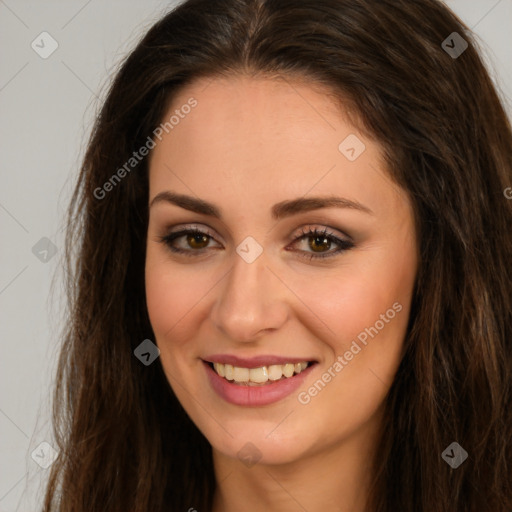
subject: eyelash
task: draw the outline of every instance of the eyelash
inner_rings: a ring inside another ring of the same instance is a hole
[[[293,240],[293,243],[300,241],[304,238],[323,237],[328,239],[339,246],[338,250],[324,254],[318,254],[312,253],[308,260],[330,258],[338,255],[354,247],[353,241],[343,240],[333,234],[326,227],[324,230],[312,229],[309,226],[308,230],[302,229],[300,235]],[[196,250],[193,249],[189,250],[177,248],[172,245],[175,240],[186,235],[205,235],[211,239],[214,239],[211,235],[196,228],[182,230],[159,237],[161,242],[165,244],[172,252],[182,254],[188,257],[195,257],[201,255],[207,248]],[[299,251],[301,257],[308,258],[304,253],[306,251]]]

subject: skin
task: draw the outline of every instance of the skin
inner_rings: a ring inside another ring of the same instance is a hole
[[[155,146],[149,160],[150,201],[163,190],[191,195],[215,204],[222,211],[222,221],[160,200],[151,206],[147,238],[146,287],[148,310],[167,380],[188,414],[212,445],[217,485],[213,512],[306,510],[310,512],[330,510],[362,512],[370,481],[372,456],[381,430],[384,401],[400,362],[417,268],[417,251],[412,208],[406,193],[388,178],[380,145],[357,130],[319,86],[288,80],[238,76],[195,81],[174,98],[165,120],[193,95],[199,104]],[[211,388],[201,359],[215,353],[234,354],[245,358],[268,353],[319,361],[299,390],[276,403],[255,408],[228,404]],[[355,356],[307,405],[299,402],[297,393],[307,391],[366,328],[372,326],[397,302],[403,307]],[[361,203],[373,213],[347,208],[322,208],[277,220],[271,219],[271,206],[284,200],[333,194]],[[184,235],[173,244],[200,256],[174,255],[160,238],[191,223],[212,235],[208,242],[191,246]],[[327,228],[336,236],[352,240],[355,246],[330,258],[309,260],[310,254],[334,253],[337,243],[312,246],[315,237],[302,237],[301,228]],[[349,161],[337,146],[350,134],[355,134],[367,147],[355,161]],[[250,264],[240,257],[235,249],[249,235],[261,245],[263,253]],[[256,446],[262,458],[249,468],[236,455],[248,441]]]

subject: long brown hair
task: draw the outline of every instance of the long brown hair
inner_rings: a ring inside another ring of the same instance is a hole
[[[154,339],[145,303],[144,270],[148,206],[147,157],[104,193],[97,192],[153,133],[177,91],[198,78],[240,74],[294,77],[328,86],[364,131],[382,143],[392,179],[408,193],[414,206],[420,260],[403,359],[386,401],[387,415],[375,463],[375,477],[368,510],[375,512],[511,511],[512,503],[512,203],[503,193],[512,183],[512,136],[510,124],[481,59],[471,31],[438,0],[187,0],[155,24],[124,62],[112,84],[92,133],[70,208],[67,244],[67,280],[70,310],[58,368],[54,401],[54,432],[61,453],[51,469],[43,512],[126,512],[210,510],[215,484],[210,446],[177,401],[163,373],[160,360],[146,367],[132,353],[144,339]],[[469,453],[466,461],[454,470],[441,455],[455,441]],[[454,31],[469,45],[458,57],[446,48],[463,49]]]

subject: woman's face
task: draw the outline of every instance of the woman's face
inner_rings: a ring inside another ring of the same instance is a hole
[[[150,155],[150,208],[145,276],[148,309],[167,380],[188,414],[216,450],[222,455],[273,464],[291,462],[341,445],[358,435],[378,431],[384,401],[400,361],[417,266],[413,213],[408,198],[386,175],[380,146],[357,131],[325,94],[300,83],[246,77],[197,81],[181,91],[162,122],[170,121]],[[172,235],[193,228],[198,233]]]

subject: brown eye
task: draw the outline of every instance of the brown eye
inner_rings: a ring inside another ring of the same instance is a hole
[[[196,233],[198,234],[190,234],[186,235],[186,240],[190,247],[197,249],[201,249],[205,248],[208,244],[209,240],[209,236],[204,234],[200,234]]]
[[[200,254],[207,248],[210,241],[215,239],[211,235],[196,228],[191,229],[186,229],[175,232],[159,238],[172,252],[183,254],[189,256]],[[181,248],[176,244],[181,238],[183,240]]]
[[[316,236],[312,238],[311,237],[309,246],[313,251],[317,252],[324,252],[324,249],[329,249],[331,245],[331,241],[330,241],[329,237],[320,236]]]
[[[311,260],[332,257],[354,247],[353,241],[342,239],[329,232],[327,228],[323,230],[309,228],[309,231],[302,230],[302,234],[292,243],[295,245],[303,240],[307,240],[307,247],[311,250],[299,250],[300,257],[306,257]],[[208,247],[211,240],[214,240],[213,236],[196,228],[192,229],[186,229],[161,237],[161,241],[173,252],[189,256],[196,256],[202,254]],[[184,244],[180,247],[176,244],[180,239],[184,239]],[[335,251],[330,251],[333,244],[338,247]]]
[[[310,260],[331,257],[339,254],[354,247],[354,243],[352,241],[339,238],[325,228],[322,230],[309,228],[309,230],[302,230],[302,236],[296,238],[294,244],[303,240],[307,240],[307,247],[311,249],[311,252],[305,251],[298,251],[304,257],[309,257]],[[338,249],[328,252],[333,242],[338,248]]]

